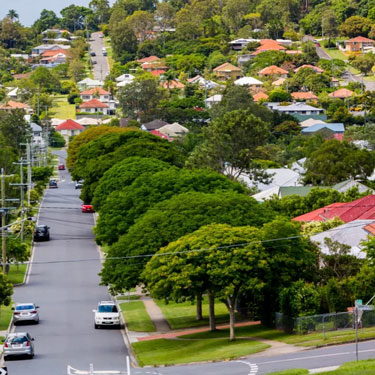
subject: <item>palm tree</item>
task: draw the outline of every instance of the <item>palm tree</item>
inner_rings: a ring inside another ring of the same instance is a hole
[[[19,19],[19,16],[17,12],[15,11],[17,10],[11,9],[8,11],[7,18],[8,18],[12,20],[13,22],[15,19]]]

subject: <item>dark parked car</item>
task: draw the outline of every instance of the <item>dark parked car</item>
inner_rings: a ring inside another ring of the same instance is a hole
[[[96,55],[96,54],[93,50],[91,53],[90,51],[90,56],[95,57]]]
[[[50,180],[49,183],[49,188],[58,188],[57,181],[55,180]]]
[[[75,184],[75,189],[81,189],[83,185],[83,181],[77,181]]]
[[[46,225],[38,225],[35,230],[34,235],[34,241],[49,241],[50,239],[50,234],[49,229],[51,228]]]
[[[65,170],[65,165],[63,164],[59,164],[58,166],[58,170]]]

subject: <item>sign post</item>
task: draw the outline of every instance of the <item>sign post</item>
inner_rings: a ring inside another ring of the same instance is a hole
[[[354,311],[355,315],[355,334],[356,354],[356,361],[360,360],[359,359],[358,350],[358,329],[359,321],[360,323],[364,311],[369,311],[374,310],[374,306],[371,306],[367,304],[366,305],[362,305],[362,300],[356,300],[355,303],[355,307]]]

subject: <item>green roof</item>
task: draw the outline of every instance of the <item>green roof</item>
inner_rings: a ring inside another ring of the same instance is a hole
[[[300,122],[302,122],[308,119],[313,118],[311,119],[326,121],[327,119],[327,118],[326,114],[318,115],[307,115],[297,114],[293,114],[294,117]]]

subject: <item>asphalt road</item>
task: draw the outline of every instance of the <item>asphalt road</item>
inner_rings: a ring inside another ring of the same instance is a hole
[[[103,38],[100,38],[101,32],[98,32],[91,34],[90,51],[94,51],[96,55],[95,57],[91,57],[92,61],[96,61],[97,63],[93,65],[94,78],[98,80],[104,80],[106,76],[110,70],[107,56],[103,56],[102,50],[104,47],[104,42]]]
[[[60,171],[60,181],[58,189],[49,189],[46,193],[40,214],[39,223],[50,225],[51,241],[36,243],[34,257],[28,285],[15,288],[14,298],[15,302],[34,302],[40,306],[39,312],[41,321],[39,325],[16,326],[17,331],[28,331],[35,339],[36,354],[33,360],[21,359],[6,361],[10,375],[64,375],[68,365],[81,370],[88,370],[91,363],[95,370],[125,370],[127,352],[120,329],[94,329],[94,315],[92,311],[100,300],[108,300],[109,296],[105,287],[98,285],[100,281],[98,274],[100,270],[99,254],[93,239],[93,215],[81,213],[79,195],[79,190],[74,190],[74,185],[67,171]],[[61,161],[64,161],[65,153],[60,151]]]

